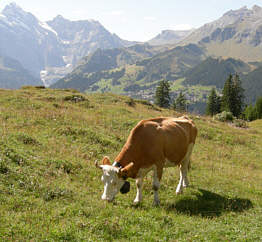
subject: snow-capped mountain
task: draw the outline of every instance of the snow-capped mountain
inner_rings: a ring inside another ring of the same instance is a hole
[[[38,19],[32,14],[25,11],[15,3],[11,3],[4,8],[0,15],[0,55],[10,57],[17,60],[36,77],[40,76],[45,85],[49,85],[69,72],[74,65],[83,57],[99,48],[103,49],[128,46],[132,43],[121,39],[116,35],[112,34],[103,27],[99,22],[91,20],[75,21],[65,20],[62,16],[58,16],[51,21],[43,22]]]
[[[50,27],[47,24],[40,21],[30,13],[24,11],[13,2],[5,7],[0,16],[0,51],[1,55],[8,56],[19,61],[27,69],[32,72],[35,76],[39,76],[40,71],[44,69],[48,66],[53,66],[60,67],[65,64],[62,57],[62,50],[57,33]]]

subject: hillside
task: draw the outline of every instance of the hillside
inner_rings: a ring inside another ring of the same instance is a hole
[[[22,66],[18,61],[11,58],[7,57],[0,56],[0,88],[13,89],[17,89],[21,87],[22,86],[28,85],[32,85],[36,86],[39,85],[43,85],[39,78],[33,77],[31,73]]]
[[[102,49],[97,50],[93,53],[83,58],[79,62],[77,67],[73,70],[72,74],[77,73],[83,74],[104,71],[124,66],[129,64],[131,65],[146,58],[154,57],[153,56],[162,52],[168,48],[164,47],[157,47],[151,46],[147,44],[138,44],[130,47],[124,48]],[[70,73],[69,76],[64,79],[70,78]]]
[[[185,79],[184,84],[192,85],[215,86],[218,88],[223,88],[225,81],[230,74],[249,72],[251,68],[250,68],[248,64],[244,63],[243,61],[237,60],[231,58],[223,60],[224,59],[217,59],[210,57],[208,58],[196,66],[185,73]]]
[[[144,98],[152,100],[155,91],[155,87],[162,78],[166,78],[172,81],[184,76],[185,71],[198,64],[205,59],[205,52],[196,45],[189,45],[168,50],[157,53],[158,51],[165,47],[153,47],[149,45],[138,45],[124,49],[107,50],[103,51],[99,50],[92,55],[84,59],[78,67],[71,73],[50,87],[55,88],[73,88],[83,92],[110,92],[127,95],[137,98]],[[152,54],[153,50],[155,54]]]
[[[240,241],[244,240],[257,241],[262,240],[262,232],[259,223],[262,219],[262,198],[261,194],[262,180],[262,124],[261,120],[250,123],[248,129],[239,129],[206,117],[192,116],[198,128],[199,132],[192,158],[192,167],[189,174],[190,187],[180,196],[175,196],[175,190],[179,177],[178,168],[165,169],[159,193],[162,204],[158,207],[152,207],[153,197],[150,175],[145,179],[143,195],[145,199],[141,205],[133,207],[132,202],[135,196],[135,181],[131,180],[131,192],[125,195],[118,194],[115,203],[106,203],[100,199],[103,188],[100,171],[94,167],[95,160],[107,155],[113,160],[123,145],[132,127],[141,119],[160,116],[179,116],[179,114],[168,110],[160,109],[143,101],[134,101],[127,97],[110,94],[96,94],[84,95],[72,90],[54,90],[28,87],[18,90],[0,90],[0,134],[0,238],[4,241],[52,240],[57,241],[158,241],[162,240],[171,241]]]
[[[262,67],[260,66],[254,70],[248,73],[241,76],[241,79],[243,83],[243,87],[245,90],[245,94],[248,101],[248,103],[255,103],[258,97],[262,96]]]

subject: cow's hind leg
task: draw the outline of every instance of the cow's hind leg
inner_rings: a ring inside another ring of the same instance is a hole
[[[189,182],[187,176],[188,169],[190,165],[190,157],[192,153],[193,148],[193,144],[190,144],[188,148],[188,149],[187,153],[180,166],[180,178],[179,183],[176,190],[176,194],[180,194],[183,193],[183,187],[187,187],[189,184]]]
[[[180,179],[178,185],[176,189],[176,194],[180,194],[183,193],[183,186],[187,171],[187,169],[182,163],[180,166]]]

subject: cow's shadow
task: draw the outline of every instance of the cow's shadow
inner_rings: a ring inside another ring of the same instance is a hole
[[[203,189],[199,189],[189,197],[186,196],[178,201],[174,203],[164,205],[168,211],[174,211],[180,213],[186,214],[190,216],[213,217],[219,217],[222,213],[227,212],[242,212],[253,207],[252,203],[249,199],[245,199],[236,197],[232,198],[225,197],[215,193]]]

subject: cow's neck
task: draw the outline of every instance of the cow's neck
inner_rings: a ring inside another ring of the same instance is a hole
[[[126,142],[130,144],[129,145],[125,144],[121,151],[116,158],[114,163],[116,167],[120,167],[124,168],[125,167],[132,162],[135,163],[133,164],[135,165],[130,168],[128,173],[129,173],[128,177],[135,178],[137,176],[139,168],[139,163],[138,161],[140,160],[137,153],[134,145],[130,145],[132,144],[130,142]]]

